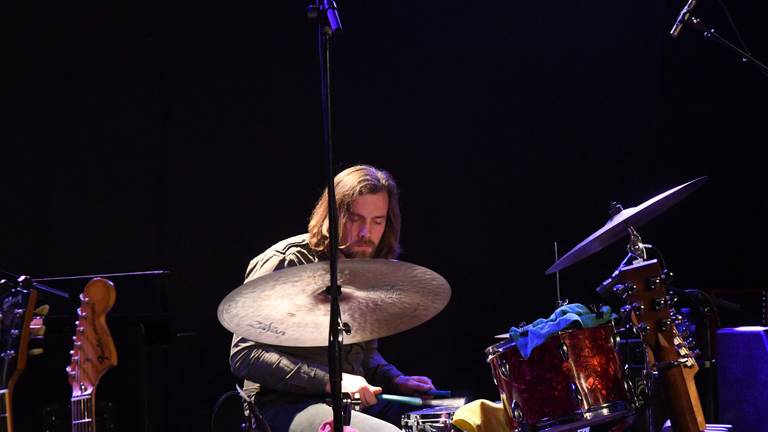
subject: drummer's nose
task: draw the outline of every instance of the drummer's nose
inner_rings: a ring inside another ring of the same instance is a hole
[[[368,223],[361,223],[358,232],[358,237],[362,239],[366,239],[370,237],[370,228]]]

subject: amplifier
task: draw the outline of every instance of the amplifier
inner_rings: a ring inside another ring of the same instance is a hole
[[[765,417],[768,412],[768,354],[768,327],[753,327],[721,328],[717,333],[717,342],[719,421],[732,424],[735,431],[768,432],[768,422]]]

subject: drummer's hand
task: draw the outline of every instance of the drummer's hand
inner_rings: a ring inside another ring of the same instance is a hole
[[[428,395],[420,394],[430,390],[436,390],[431,381],[428,377],[420,376],[408,376],[402,375],[395,379],[394,383],[402,394],[409,395],[418,395],[425,399],[432,398]]]
[[[378,401],[375,395],[382,393],[382,388],[371,385],[366,381],[364,377],[346,373],[342,373],[342,393],[349,393],[354,399],[359,397],[362,407],[365,407],[375,405]],[[325,389],[327,393],[330,393],[330,382],[328,382]]]

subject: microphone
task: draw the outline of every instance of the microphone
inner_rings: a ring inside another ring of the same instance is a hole
[[[322,5],[321,10],[325,10],[326,16],[328,21],[328,26],[326,31],[330,31],[330,35],[341,31],[342,27],[336,4],[334,0],[321,0]]]
[[[677,37],[681,31],[684,24],[686,22],[691,18],[691,13],[697,3],[697,0],[688,0],[688,2],[681,11],[670,33],[671,37]]]

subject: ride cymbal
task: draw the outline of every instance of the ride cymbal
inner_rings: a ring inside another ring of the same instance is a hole
[[[599,251],[629,234],[629,227],[637,227],[642,225],[660,214],[697,189],[706,181],[707,177],[701,177],[660,194],[635,207],[624,209],[609,219],[605,225],[568,252],[547,270],[544,274],[549,274],[563,269]]]
[[[330,277],[329,262],[325,261],[280,270],[259,277],[242,285],[227,295],[219,305],[218,318],[222,325],[235,334],[264,344],[304,347],[328,345],[328,333],[330,318],[330,298],[325,292]],[[342,320],[351,326],[352,333],[344,336],[344,343],[362,342],[398,333],[416,326],[430,319],[445,307],[450,297],[450,286],[442,276],[426,268],[400,261],[380,259],[350,259],[338,261],[338,282],[341,287],[340,306]]]

